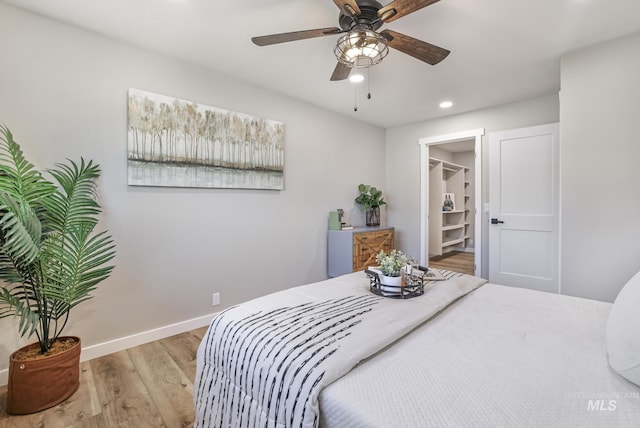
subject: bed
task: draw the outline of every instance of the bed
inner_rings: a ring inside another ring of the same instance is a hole
[[[213,320],[198,351],[194,399],[196,410],[195,427],[377,427],[544,426],[573,427],[640,427],[640,388],[614,371],[608,361],[605,331],[613,304],[490,284],[480,278],[443,271],[448,280],[428,283],[423,296],[405,300],[388,299],[370,294],[368,278],[360,272],[279,292],[227,309]]]

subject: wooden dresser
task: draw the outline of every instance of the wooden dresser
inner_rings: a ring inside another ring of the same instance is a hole
[[[382,249],[387,253],[394,248],[394,227],[363,227],[350,230],[329,230],[328,239],[328,273],[329,277],[334,277],[348,273],[363,270],[369,266],[373,266],[377,265],[376,256]]]

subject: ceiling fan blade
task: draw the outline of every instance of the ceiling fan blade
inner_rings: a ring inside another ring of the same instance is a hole
[[[432,65],[437,64],[443,60],[449,55],[450,51],[432,44],[419,40],[391,30],[385,30],[380,33],[388,42],[389,46],[422,61]]]
[[[357,3],[356,0],[334,0],[334,2],[342,12],[349,16],[353,16],[360,15],[361,12]]]
[[[338,81],[347,79],[349,76],[352,68],[340,62],[338,62],[330,79],[332,81]]]
[[[254,37],[251,39],[253,43],[259,46],[264,46],[281,43],[325,36],[338,34],[344,32],[340,28],[334,27],[329,27],[331,28],[316,29],[285,33],[264,36]]]
[[[440,0],[395,0],[378,10],[378,16],[382,21],[391,22],[395,20],[439,1]]]

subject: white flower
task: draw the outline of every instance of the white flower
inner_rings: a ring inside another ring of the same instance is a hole
[[[390,276],[395,277],[400,276],[402,267],[406,264],[408,260],[407,256],[400,251],[394,249],[387,255],[383,250],[375,257],[380,266],[380,269],[385,276]]]

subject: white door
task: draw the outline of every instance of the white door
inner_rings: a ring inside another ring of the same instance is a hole
[[[559,293],[559,159],[559,124],[551,124],[490,134],[490,220],[489,247],[490,265],[489,280],[493,283]]]

